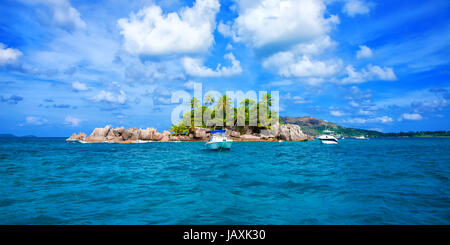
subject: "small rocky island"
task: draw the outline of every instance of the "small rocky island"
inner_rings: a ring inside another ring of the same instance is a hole
[[[172,134],[168,131],[159,132],[154,128],[141,129],[133,128],[125,129],[124,127],[116,128],[112,128],[108,125],[103,128],[95,128],[88,138],[86,133],[74,133],[73,135],[66,139],[66,141],[77,141],[85,143],[138,143],[155,141],[164,142],[193,141],[207,141],[211,135],[206,132],[210,129],[196,127],[193,128],[192,133],[185,135],[178,135]],[[302,141],[313,140],[313,138],[302,132],[300,126],[292,124],[287,124],[283,125],[277,124],[276,125],[272,125],[270,129],[265,129],[261,130],[257,128],[248,128],[242,133],[238,130],[233,130],[233,128],[226,128],[226,134],[235,141],[276,141],[280,140],[287,141]]]

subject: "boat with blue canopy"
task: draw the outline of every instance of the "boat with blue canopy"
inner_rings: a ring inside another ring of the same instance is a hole
[[[207,133],[211,133],[211,137],[209,141],[206,144],[206,146],[210,149],[215,150],[230,149],[232,144],[233,140],[227,138],[226,134],[226,130],[214,130],[210,131],[207,131]]]

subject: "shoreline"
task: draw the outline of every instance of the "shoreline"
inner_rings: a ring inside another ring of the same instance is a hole
[[[86,133],[81,132],[77,134],[75,133],[65,140],[68,142],[76,141],[82,143],[136,143],[159,142],[207,142],[211,136],[210,129],[197,127],[191,128],[182,135],[172,134],[168,131],[164,131],[160,133],[154,128],[139,129],[135,128],[131,128],[125,129],[124,127],[116,128],[112,128],[109,124],[103,128],[95,128],[89,137]],[[231,139],[235,142],[246,141],[303,141],[314,140],[314,138],[305,134],[298,125],[288,124],[284,125],[276,124],[271,126],[270,129],[266,128],[225,128],[227,137]]]

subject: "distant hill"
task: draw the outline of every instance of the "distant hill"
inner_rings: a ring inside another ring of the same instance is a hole
[[[303,132],[311,136],[317,136],[322,134],[323,130],[328,129],[334,131],[338,135],[349,137],[362,135],[370,137],[450,137],[450,131],[424,131],[410,132],[388,133],[384,133],[372,130],[368,130],[343,127],[333,123],[327,122],[323,120],[311,117],[281,117],[281,119],[284,123],[295,124],[301,126]]]
[[[384,136],[384,134],[380,132],[372,130],[368,130],[343,127],[333,123],[327,122],[323,120],[311,117],[281,117],[281,119],[284,123],[295,124],[301,126],[303,132],[311,136],[317,136],[322,134],[323,130],[328,129],[333,131],[338,134],[349,137],[350,136],[356,136],[363,135],[371,137],[377,137]]]
[[[0,134],[0,138],[15,138],[18,137],[12,134]]]

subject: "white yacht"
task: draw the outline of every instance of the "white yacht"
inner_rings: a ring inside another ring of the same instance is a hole
[[[326,129],[326,130],[323,131],[323,134],[318,137],[322,144],[336,144],[338,143],[338,139],[332,134],[335,132]]]
[[[211,137],[209,141],[206,144],[206,145],[209,149],[218,150],[226,149],[230,149],[232,144],[233,140],[227,138],[226,134],[224,133],[227,131],[223,130],[215,130],[213,131],[209,131],[207,132],[211,133]]]

